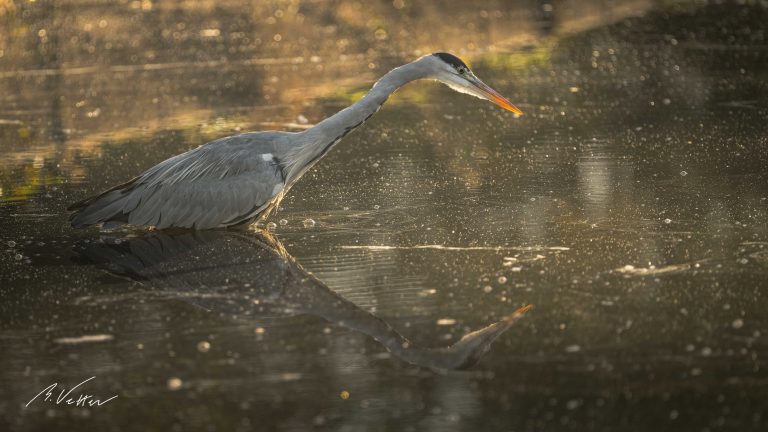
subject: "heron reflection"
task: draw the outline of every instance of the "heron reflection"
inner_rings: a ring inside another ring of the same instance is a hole
[[[434,369],[460,369],[472,366],[488,351],[493,341],[508,329],[527,311],[528,307],[518,309],[500,321],[474,332],[465,335],[453,345],[440,348],[417,347],[384,320],[359,307],[328,288],[324,283],[301,267],[286,251],[280,242],[268,234],[225,231],[187,231],[178,233],[154,232],[131,238],[105,238],[96,242],[78,246],[77,255],[85,262],[98,265],[112,273],[150,284],[152,288],[214,312],[236,315],[241,318],[282,315],[291,316],[304,314],[313,315],[372,337],[394,355],[411,364]]]

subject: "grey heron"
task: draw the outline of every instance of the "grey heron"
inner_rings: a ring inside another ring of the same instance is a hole
[[[70,223],[76,228],[105,223],[125,224],[154,227],[158,229],[176,228],[209,229],[248,225],[260,218],[267,217],[295,182],[349,132],[359,126],[378,111],[392,93],[405,84],[418,79],[431,79],[440,81],[456,91],[488,100],[518,115],[523,113],[505,98],[481,81],[461,59],[449,53],[433,53],[392,70],[379,79],[365,96],[349,107],[301,132],[283,132],[277,131],[251,132],[218,139],[161,162],[128,182],[116,186],[96,196],[85,199],[70,206]]]

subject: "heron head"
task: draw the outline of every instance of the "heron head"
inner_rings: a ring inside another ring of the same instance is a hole
[[[454,90],[458,92],[472,95],[476,97],[490,101],[518,115],[523,115],[523,112],[500,94],[484,83],[477,77],[461,59],[449,53],[439,52],[424,57],[430,63],[431,73],[431,77],[445,84]]]

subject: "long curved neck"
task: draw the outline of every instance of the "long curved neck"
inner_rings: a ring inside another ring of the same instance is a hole
[[[428,77],[428,71],[418,60],[392,70],[383,76],[364,97],[352,105],[324,120],[302,133],[304,143],[292,150],[287,162],[290,166],[289,181],[296,179],[328,151],[335,144],[350,132],[359,126],[379,110],[391,94],[404,85],[411,81]]]

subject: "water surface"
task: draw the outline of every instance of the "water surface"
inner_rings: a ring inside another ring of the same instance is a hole
[[[237,2],[158,4],[144,1],[115,4],[40,1],[0,4],[0,246],[1,428],[5,430],[454,430],[764,430],[768,425],[767,318],[768,260],[768,78],[764,7],[637,2],[539,5],[495,2],[438,7],[397,1],[373,4],[298,2],[243,6]],[[357,100],[381,74],[424,53],[447,49],[463,55],[478,75],[527,112],[522,119],[433,83],[414,83],[399,91],[375,117],[348,137],[296,185],[272,218],[272,235],[222,233],[167,238],[139,230],[110,232],[69,229],[65,208],[73,202],[128,179],[168,157],[221,136],[257,129],[300,130]],[[53,381],[69,387],[91,376],[88,391],[118,398],[101,407],[84,409],[28,400]],[[491,327],[529,303],[535,307],[499,334],[487,352],[448,352],[466,333]]]

